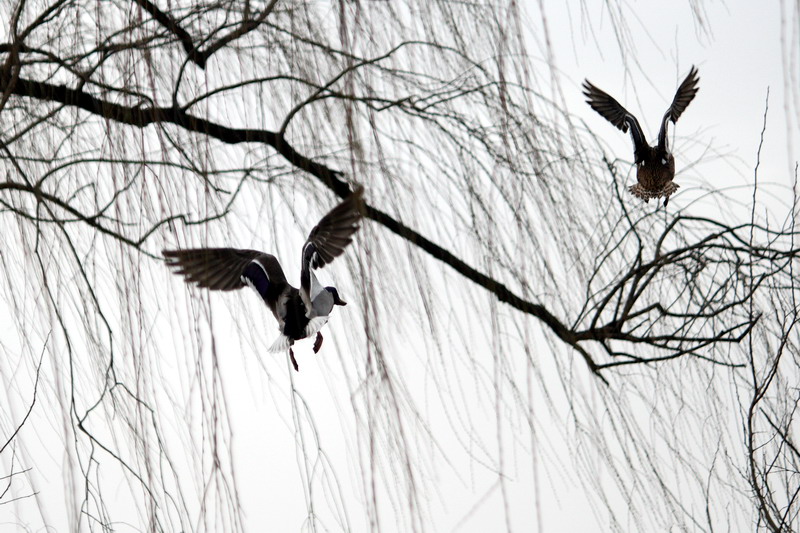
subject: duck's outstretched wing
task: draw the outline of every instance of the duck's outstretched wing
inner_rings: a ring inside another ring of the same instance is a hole
[[[165,250],[161,251],[168,266],[172,268],[176,274],[182,275],[187,283],[194,283],[203,288],[227,291],[250,285],[265,297],[267,289],[271,284],[275,289],[286,285],[286,279],[280,264],[274,256],[259,251],[228,248],[197,248],[199,249]]]
[[[359,228],[359,222],[363,214],[363,187],[358,185],[348,197],[326,214],[310,232],[302,252],[301,288],[306,294],[310,294],[311,288],[311,269],[321,268],[343,253],[345,249],[352,241],[352,236]]]
[[[343,253],[344,249],[350,244],[352,235],[358,230],[363,211],[363,187],[358,185],[348,197],[325,215],[311,231],[304,246],[303,255],[309,254],[311,267],[316,269],[324,266]],[[313,253],[307,251],[313,249]]]
[[[667,146],[667,132],[669,120],[676,124],[678,119],[692,101],[699,90],[698,86],[699,80],[697,67],[692,66],[691,70],[684,80],[678,88],[674,97],[673,101],[663,117],[658,137],[658,144],[660,148],[665,150]]]
[[[625,109],[622,105],[609,95],[589,82],[588,80],[584,80],[583,89],[583,93],[589,106],[619,129],[626,133],[630,130],[630,132],[634,147],[634,153],[638,160],[638,156],[647,145],[644,135],[636,117]]]

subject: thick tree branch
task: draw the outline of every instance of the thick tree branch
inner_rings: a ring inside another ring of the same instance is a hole
[[[205,134],[227,144],[258,142],[271,146],[296,168],[303,170],[316,177],[342,199],[350,194],[350,187],[341,179],[342,173],[314,161],[299,153],[278,133],[260,129],[239,129],[227,127],[192,115],[176,107],[130,107],[106,101],[85,92],[59,85],[19,78],[11,88],[12,94],[76,107],[110,120],[139,127],[143,127],[157,123],[172,123],[190,131]],[[562,340],[577,350],[593,372],[598,373],[598,366],[587,352],[578,345],[578,339],[573,332],[543,306],[521,298],[500,282],[478,271],[448,251],[386,213],[372,206],[366,205],[366,216],[449,266],[468,279],[492,293],[500,300],[525,313],[540,319]]]
[[[189,56],[192,61],[202,68],[205,68],[205,61],[202,61],[190,35],[178,23],[171,15],[162,11],[154,4],[148,0],[133,0],[143,9],[159,23],[176,36]]]
[[[700,252],[705,258],[704,262],[730,266],[732,278],[724,285],[737,283],[739,269],[736,265],[743,266],[740,256],[747,257],[749,262],[765,261],[772,266],[762,280],[782,270],[781,261],[790,261],[799,254],[797,249],[778,251],[751,245],[737,233],[750,225],[716,228],[714,221],[707,221],[713,230],[703,237],[671,250],[661,250],[661,243],[683,218],[679,217],[665,228],[654,256],[650,261],[639,259],[616,281],[596,293],[594,305],[583,310],[592,314],[590,327],[581,328],[581,318],[569,327],[542,305],[522,298],[497,280],[480,272],[450,252],[388,214],[371,205],[366,205],[366,216],[450,267],[469,280],[493,294],[498,300],[540,320],[561,340],[579,352],[592,372],[598,375],[603,368],[634,362],[655,362],[685,355],[716,342],[740,342],[742,331],[749,332],[757,320],[740,322],[733,309],[753,296],[752,291],[732,300],[725,299],[723,294],[700,295],[691,280],[706,265],[697,265],[695,256]],[[106,119],[142,128],[152,124],[172,123],[188,131],[202,134],[228,144],[256,142],[271,146],[296,168],[305,171],[319,180],[342,199],[350,193],[349,185],[342,179],[342,174],[299,153],[286,140],[283,134],[267,130],[231,128],[193,115],[179,107],[127,106],[110,102],[74,88],[19,78],[1,88],[11,94],[76,107]],[[636,306],[666,266],[682,268],[688,277],[685,309],[673,310],[671,306],[647,302],[638,310]],[[668,354],[647,358],[626,354],[606,345],[610,341],[649,345]],[[690,331],[695,321],[701,318],[722,320],[737,319],[736,327],[699,335]],[[611,357],[623,357],[625,361],[598,364],[583,346],[584,342],[600,342]],[[44,198],[85,221],[100,231],[110,233],[93,218],[86,218],[68,205],[40,190],[35,190]],[[650,332],[654,323],[669,318],[686,318],[670,332],[655,335]],[[762,281],[753,280],[753,291]],[[612,315],[603,320],[606,312]]]
[[[209,58],[220,49],[258,27],[270,15],[278,1],[272,0],[256,18],[243,20],[238,27],[212,43],[205,50],[199,51],[188,32],[182,28],[172,16],[162,11],[153,3],[148,0],[133,0],[139,5],[159,23],[176,36],[192,62],[204,70]]]

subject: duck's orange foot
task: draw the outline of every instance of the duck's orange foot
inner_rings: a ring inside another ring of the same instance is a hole
[[[318,353],[321,347],[323,341],[323,337],[320,332],[317,332],[316,338],[313,346],[313,350],[315,354]]]

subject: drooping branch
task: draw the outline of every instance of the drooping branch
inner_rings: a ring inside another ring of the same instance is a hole
[[[36,369],[36,377],[33,389],[31,402],[22,420],[16,425],[14,430],[2,445],[0,445],[0,454],[2,454],[6,447],[11,443],[27,421],[36,403],[39,383],[41,375],[41,368],[44,358],[45,350],[44,346]],[[47,343],[45,342],[45,347]]]

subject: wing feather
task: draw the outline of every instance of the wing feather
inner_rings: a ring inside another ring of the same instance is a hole
[[[306,260],[311,260],[311,267],[316,269],[324,266],[343,253],[344,249],[352,242],[352,236],[359,228],[359,223],[363,213],[363,187],[358,185],[348,197],[325,215],[311,231],[303,249],[304,267]]]
[[[694,98],[699,89],[698,86],[699,80],[697,67],[692,66],[691,70],[684,80],[678,88],[670,106],[663,116],[658,138],[658,144],[661,149],[666,149],[668,124],[670,120],[675,124],[679,118]]]
[[[273,256],[259,251],[228,248],[198,248],[179,250],[163,250],[162,253],[165,258],[167,266],[173,269],[176,274],[182,275],[187,283],[194,283],[203,288],[226,291],[238,289],[247,285],[242,280],[242,275],[249,264],[254,261],[258,261],[264,268],[271,283],[279,284],[287,281],[278,260]]]
[[[303,247],[301,261],[301,294],[307,306],[311,306],[312,278],[311,270],[325,266],[339,256],[352,241],[352,236],[359,228],[359,223],[363,213],[363,196],[364,190],[361,185],[357,185],[349,196],[325,215],[311,231]]]
[[[629,129],[634,146],[634,152],[638,155],[647,144],[644,135],[636,117],[628,111],[617,101],[612,97],[586,80],[584,80],[583,89],[583,93],[590,107],[623,132],[627,133]]]

